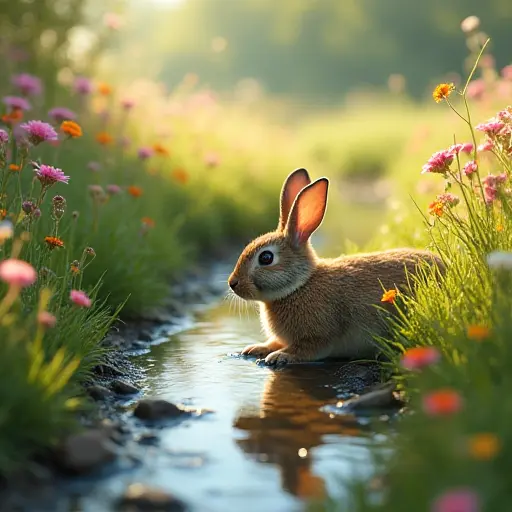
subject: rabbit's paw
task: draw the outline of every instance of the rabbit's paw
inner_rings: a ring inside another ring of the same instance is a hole
[[[275,349],[266,344],[255,344],[246,346],[242,351],[240,355],[246,356],[250,356],[254,357],[263,358],[270,354]]]
[[[271,353],[265,358],[265,364],[268,366],[281,366],[290,363],[297,362],[297,358],[293,355],[283,351],[279,350]]]

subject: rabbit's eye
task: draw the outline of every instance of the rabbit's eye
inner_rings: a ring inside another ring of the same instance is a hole
[[[259,264],[264,266],[269,265],[273,262],[274,258],[274,256],[272,252],[267,250],[262,252],[259,256],[258,260]]]

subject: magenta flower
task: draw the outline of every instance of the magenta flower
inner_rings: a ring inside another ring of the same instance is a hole
[[[58,135],[54,129],[51,125],[42,121],[32,120],[19,126],[27,132],[29,141],[34,145],[37,145],[43,142],[48,141],[53,141],[58,140]]]
[[[15,75],[12,79],[12,84],[19,89],[22,94],[26,96],[36,96],[42,94],[42,85],[41,81],[38,77],[31,75],[27,73],[21,73],[23,74]]]
[[[76,113],[69,109],[64,107],[55,107],[48,112],[49,117],[56,123],[61,123],[67,120],[75,120],[77,117]]]
[[[512,82],[512,63],[511,65],[505,66],[501,71],[502,77],[506,80],[511,80]]]
[[[451,193],[445,193],[437,196],[437,201],[440,202],[449,207],[453,207],[457,205],[460,201],[459,197]]]
[[[124,110],[130,110],[135,106],[135,102],[134,100],[129,98],[124,98],[126,99],[121,100],[121,105]]]
[[[478,512],[481,510],[479,497],[476,492],[469,488],[457,488],[446,492],[439,496],[433,503],[431,508],[431,512]]]
[[[463,168],[463,173],[467,176],[468,176],[474,173],[478,170],[478,164],[474,161],[468,161]]]
[[[74,83],[73,87],[75,92],[81,95],[88,95],[92,92],[93,88],[92,83],[88,78],[79,76],[80,77],[76,77]]]
[[[5,130],[1,129],[0,130],[0,144],[4,144],[8,143],[9,139],[9,135],[8,134]]]
[[[478,152],[491,151],[493,150],[494,145],[493,141],[492,141],[488,139],[483,143],[478,146],[477,149]]]
[[[13,110],[21,110],[26,111],[31,110],[31,104],[25,98],[14,96],[5,96],[2,101],[8,107]]]
[[[470,154],[474,149],[474,147],[472,143],[457,143],[459,144],[452,145],[449,149],[450,152],[454,155],[462,153]]]
[[[39,168],[35,170],[36,177],[41,183],[42,187],[48,187],[58,182],[66,183],[67,184],[70,178],[69,176],[66,176],[62,170],[51,166],[42,164]]]
[[[481,123],[476,126],[475,129],[481,131],[485,133],[489,136],[493,136],[498,134],[502,131],[505,126],[503,122],[492,119],[485,123]]]
[[[486,89],[486,85],[483,79],[479,79],[469,82],[466,92],[468,98],[475,99],[480,99],[484,94]]]
[[[92,161],[87,164],[87,168],[91,171],[93,172],[97,172],[101,170],[101,165],[99,162],[95,161]]]
[[[436,152],[431,157],[427,162],[422,168],[422,173],[436,173],[445,174],[449,171],[449,167],[453,161],[454,155],[449,149]]]
[[[115,184],[110,184],[106,186],[106,190],[109,194],[114,195],[121,193],[122,190],[121,187]]]
[[[80,307],[90,308],[92,304],[91,300],[85,292],[78,290],[71,290],[70,295],[70,300],[76,305]]]
[[[0,262],[0,279],[12,286],[18,288],[27,287],[33,284],[37,278],[37,273],[33,267],[28,263],[24,261],[12,258]]]
[[[46,311],[43,311],[38,314],[37,319],[38,323],[42,326],[46,328],[53,328],[56,324],[57,320],[55,316],[50,313]]]
[[[140,147],[138,151],[138,156],[141,160],[145,160],[149,158],[154,154],[154,150],[152,148],[148,147]]]

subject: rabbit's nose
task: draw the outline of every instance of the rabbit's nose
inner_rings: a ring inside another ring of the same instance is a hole
[[[238,279],[231,278],[228,283],[230,287],[230,288],[234,290],[238,284],[239,283]]]

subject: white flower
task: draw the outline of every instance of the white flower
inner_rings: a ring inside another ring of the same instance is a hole
[[[493,251],[487,255],[487,263],[490,269],[512,269],[512,252],[498,251]]]
[[[0,222],[0,245],[1,245],[7,240],[13,237],[13,226],[11,222],[9,221],[2,221],[4,222]]]

